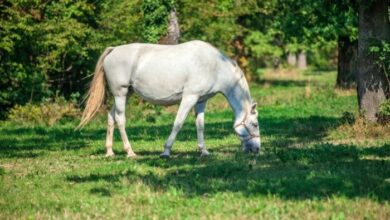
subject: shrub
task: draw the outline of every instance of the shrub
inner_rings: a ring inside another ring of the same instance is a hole
[[[378,119],[380,123],[389,123],[390,121],[390,101],[389,99],[385,101],[380,105],[378,116]]]
[[[350,112],[346,111],[345,113],[344,111],[341,118],[341,122],[344,124],[348,124],[352,125],[351,124],[355,123],[356,119],[354,114]]]
[[[385,74],[388,79],[390,78],[390,42],[372,40],[371,45],[369,49],[371,54],[375,55],[377,59],[376,62],[376,64],[380,66],[383,70]]]
[[[61,119],[65,117],[69,117],[74,118],[80,116],[80,111],[77,107],[75,101],[68,101],[61,97],[57,97],[53,99],[45,99],[39,104],[28,103],[25,105],[17,105],[13,107],[10,111],[8,115],[9,120],[17,123],[30,124],[42,124],[51,126],[57,122]]]

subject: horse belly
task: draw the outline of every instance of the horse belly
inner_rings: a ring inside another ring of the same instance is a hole
[[[149,102],[153,104],[160,105],[172,105],[176,104],[180,102],[182,98],[182,92],[170,93],[171,94],[166,93],[164,94],[159,93],[162,91],[149,91],[151,90],[146,91],[142,91],[142,89],[133,88],[135,92],[141,96],[144,99]]]
[[[183,92],[183,87],[176,84],[169,84],[163,81],[159,81],[158,79],[150,79],[143,82],[141,80],[136,83],[132,86],[134,91],[147,101],[153,104],[162,105],[171,105],[179,103],[181,101]]]

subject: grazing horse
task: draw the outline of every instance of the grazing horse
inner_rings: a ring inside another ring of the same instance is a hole
[[[171,132],[164,146],[162,157],[169,157],[173,143],[187,116],[192,107],[195,107],[198,146],[201,155],[208,155],[204,141],[204,112],[207,100],[218,93],[222,93],[227,99],[235,115],[234,129],[242,143],[244,151],[258,153],[260,148],[260,137],[257,117],[258,115],[256,108],[257,104],[252,102],[247,82],[242,71],[235,62],[225,56],[218,50],[206,42],[200,41],[192,41],[176,45],[161,45],[137,43],[106,48],[97,63],[82,118],[78,128],[82,127],[92,119],[99,109],[104,101],[106,82],[115,102],[108,116],[108,124],[106,140],[106,156],[114,156],[112,148],[113,140],[114,123],[116,122],[128,157],[136,156],[127,137],[125,126],[125,107],[128,98],[134,91],[144,99],[154,104],[161,105],[167,105],[180,104]]]

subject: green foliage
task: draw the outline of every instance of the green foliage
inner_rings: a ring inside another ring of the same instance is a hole
[[[300,50],[306,51],[308,56],[308,63],[314,67],[330,69],[335,68],[334,60],[337,40],[340,36],[347,36],[352,40],[357,39],[357,6],[350,1],[338,0],[322,1],[324,0],[288,0],[286,1],[280,1],[276,6],[275,18],[272,27],[280,32],[279,40],[282,47],[286,53],[291,52],[295,53]]]
[[[88,76],[92,73],[97,59],[101,52],[107,47],[141,40],[141,27],[142,23],[140,1],[115,1],[111,0],[94,2],[83,0],[73,1],[65,0],[44,2],[32,0],[17,0],[1,2],[0,9],[2,15],[0,21],[0,71],[2,75],[0,82],[0,103],[1,113],[0,118],[5,116],[5,110],[16,104],[20,105],[29,102],[38,102],[44,98],[53,97],[56,90],[60,91],[61,95],[69,99],[71,94],[75,92],[83,93],[89,80]]]
[[[309,63],[314,67],[320,69],[329,69],[327,70],[336,69],[337,67],[337,45],[336,41],[334,41],[324,45],[316,45],[311,48],[311,49],[308,53],[308,63]]]
[[[231,43],[236,37],[241,35],[242,31],[240,27],[236,22],[237,15],[237,9],[242,8],[245,4],[240,1],[232,2],[234,1],[219,1],[206,4],[201,1],[184,0],[178,2],[178,7],[179,19],[182,35],[181,34],[182,41],[187,41],[197,39],[209,42],[219,48],[230,56],[234,55]],[[247,4],[252,4],[249,0]]]
[[[20,124],[40,125],[44,125],[51,126],[60,120],[65,117],[69,119],[72,118],[78,118],[80,115],[80,111],[77,107],[76,103],[77,93],[73,97],[73,101],[68,101],[63,97],[57,97],[54,99],[45,99],[39,104],[28,103],[22,106],[18,105],[14,106],[9,112],[8,117],[10,121]]]
[[[102,1],[101,12],[99,13],[97,26],[99,32],[95,36],[96,40],[93,40],[103,49],[108,46],[116,46],[118,45],[136,42],[143,42],[142,35],[144,33],[143,26],[143,21],[141,4],[144,4],[139,0],[135,0],[129,1],[123,0],[119,1],[115,0],[110,0],[108,1]],[[97,42],[102,41],[104,42]]]
[[[258,67],[274,66],[274,60],[282,60],[288,52],[296,52],[302,49],[315,57],[309,57],[310,63],[317,67],[326,68],[335,68],[334,63],[328,61],[334,56],[335,45],[339,35],[348,35],[352,40],[357,38],[357,17],[356,6],[347,2],[338,2],[334,5],[332,1],[291,0],[285,1],[272,0],[268,1],[252,1],[220,1],[208,4],[202,2],[198,3],[184,1],[179,4],[181,25],[183,32],[182,37],[186,40],[197,38],[208,41],[225,51],[229,56],[233,56],[244,69],[246,65],[251,66],[250,74],[254,75]]]
[[[223,1],[219,1],[206,4],[204,2],[184,1],[178,2],[179,14],[179,19],[181,23],[182,37],[184,41],[195,39],[199,39],[207,41],[211,43],[231,57],[235,59],[244,71],[248,79],[255,78],[257,68],[272,65],[275,57],[277,57],[280,46],[277,42],[278,41],[277,30],[272,29],[272,23],[273,15],[277,1],[258,1],[254,0],[244,1]]]
[[[378,115],[379,113],[379,121],[382,123],[390,123],[390,99],[387,99],[380,105]]]
[[[1,109],[6,109],[17,103],[22,104],[28,102],[38,101],[45,97],[50,97],[57,90],[68,97],[72,92],[77,91],[84,87],[84,82],[80,80],[88,75],[92,70],[97,52],[101,48],[93,42],[96,31],[90,24],[96,22],[97,7],[87,1],[50,1],[42,3],[34,0],[19,0],[10,2],[2,2],[1,12],[2,16],[0,20],[1,24],[0,51],[0,69],[2,76],[0,83],[0,103]]]
[[[286,1],[280,1],[277,7],[279,13],[275,16],[277,17],[276,28],[283,31],[284,39],[285,43],[299,43],[301,46],[309,48],[313,45],[325,45],[337,39],[339,35],[348,36],[352,39],[357,39],[357,6],[348,1],[340,0],[342,1],[334,0],[329,1],[317,0],[288,0]]]
[[[356,118],[354,114],[350,112],[346,111],[347,112],[343,112],[342,115],[341,119],[342,123],[344,123],[353,124],[356,120]]]
[[[387,100],[381,104],[380,109],[380,113],[386,115],[386,116],[390,116],[390,100]]]
[[[145,42],[153,43],[157,43],[159,39],[167,33],[168,21],[168,16],[174,5],[174,0],[146,0],[142,2],[143,26],[143,38]]]
[[[354,39],[357,33],[356,6],[349,1],[273,0],[264,1],[254,0],[240,1],[224,0],[213,1],[135,0],[113,0],[95,1],[83,0],[71,1],[67,0],[51,1],[25,0],[8,1],[0,2],[0,71],[2,75],[0,82],[0,118],[4,118],[6,111],[16,104],[22,105],[29,102],[38,102],[44,98],[53,97],[56,91],[69,100],[71,93],[78,92],[84,94],[96,61],[100,54],[106,47],[135,42],[157,42],[166,32],[169,12],[175,7],[178,13],[182,42],[197,39],[208,41],[236,60],[244,70],[248,79],[254,78],[259,67],[273,66],[284,58],[287,52],[306,51],[311,64],[317,67],[332,67],[329,62],[338,35],[348,35]]]
[[[256,31],[252,31],[254,32],[251,32],[245,37],[244,42],[246,46],[247,44],[248,50],[248,54],[251,54],[251,57],[264,62],[266,67],[267,66],[272,66],[274,60],[280,58],[283,54],[283,50],[279,47],[273,43],[273,42],[275,38],[275,33],[271,32],[264,34],[262,32]]]
[[[371,53],[377,57],[377,65],[378,65],[382,68],[388,79],[389,81],[390,77],[390,42],[380,41],[372,41],[371,44],[373,46],[370,46],[370,53]]]

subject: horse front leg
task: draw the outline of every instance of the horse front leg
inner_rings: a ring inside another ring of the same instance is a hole
[[[201,156],[208,156],[209,154],[205,146],[204,139],[204,112],[206,104],[206,101],[198,103],[195,105],[195,109],[196,123],[197,133],[198,147],[201,154]]]
[[[164,152],[159,156],[164,157],[169,157],[173,143],[185,120],[188,114],[191,109],[196,103],[198,100],[198,96],[192,95],[188,96],[183,96],[182,100],[179,107],[174,123],[171,133],[164,146]]]

